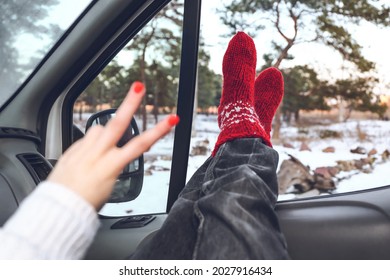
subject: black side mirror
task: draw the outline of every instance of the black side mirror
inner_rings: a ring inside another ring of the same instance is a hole
[[[142,154],[140,157],[127,165],[117,179],[114,189],[108,202],[114,203],[131,201],[138,197],[142,189],[144,172],[144,159]],[[104,125],[116,114],[116,109],[109,109],[97,113],[91,116],[88,120],[86,126],[86,133],[88,129],[94,125]],[[130,125],[127,129],[122,137],[117,144],[118,148],[124,145],[134,137],[134,136],[139,135],[139,130],[136,122],[134,118],[133,118]]]

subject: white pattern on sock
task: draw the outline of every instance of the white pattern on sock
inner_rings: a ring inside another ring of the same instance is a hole
[[[235,102],[229,103],[225,105],[220,114],[221,118],[221,124],[220,128],[225,129],[235,124],[239,124],[240,122],[247,121],[258,124],[259,126],[263,128],[253,107],[250,103],[241,101],[237,101]]]

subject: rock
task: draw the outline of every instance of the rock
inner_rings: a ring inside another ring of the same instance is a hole
[[[311,151],[311,150],[307,143],[303,142],[302,143],[300,149],[300,151]]]
[[[374,148],[372,149],[368,152],[368,156],[372,156],[376,154],[377,154],[377,150]]]
[[[283,143],[283,147],[288,148],[292,148],[293,150],[294,146],[292,144],[288,143]]]
[[[291,155],[289,155],[290,159],[283,161],[280,167],[278,174],[277,174],[279,186],[279,193],[281,194],[285,193],[287,189],[291,186],[293,186],[301,192],[305,192],[310,190],[314,181],[313,175],[310,173],[310,169],[302,164],[299,160]]]
[[[366,154],[367,152],[365,148],[363,147],[357,146],[359,147],[354,148],[356,149],[351,149],[350,151],[351,153],[360,154]]]
[[[384,161],[388,160],[390,156],[390,152],[386,149],[381,155],[383,161]]]
[[[335,177],[340,171],[340,169],[334,166],[330,167],[328,167],[328,171],[332,177]]]
[[[167,161],[172,161],[172,155],[161,155],[159,158],[159,159]]]
[[[339,169],[335,167],[320,167],[315,169],[314,174],[314,183],[313,188],[317,189],[321,191],[327,191],[332,190],[336,188],[333,179],[333,177],[335,177],[339,171]]]
[[[319,191],[327,191],[334,190],[336,187],[334,182],[333,177],[340,172],[341,168],[339,167],[320,167],[315,169],[314,174],[310,171],[310,168],[304,165],[296,158],[289,154],[290,159],[283,161],[277,175],[279,184],[279,193],[281,194],[285,193],[288,188],[292,186],[303,194],[313,189],[317,189]],[[347,168],[356,169],[352,161],[345,161]]]
[[[148,175],[152,175],[153,173],[153,171],[170,171],[170,168],[164,167],[165,166],[156,165],[152,164],[146,171],[145,169],[145,174]]]
[[[314,174],[319,174],[328,179],[331,179],[333,177],[329,171],[328,167],[319,167],[314,170]]]
[[[170,171],[170,168],[162,166],[155,166],[153,170],[158,171]]]
[[[363,165],[363,168],[367,169],[367,168],[371,169],[372,168],[374,163],[376,159],[375,157],[365,157],[367,158],[363,158],[355,161],[358,161],[360,165]]]
[[[196,146],[192,148],[191,153],[192,156],[205,155],[207,155],[209,152],[207,147],[203,146]]]
[[[144,155],[144,161],[145,165],[147,163],[152,163],[158,159],[158,155],[154,154],[146,153]]]
[[[203,139],[205,140],[198,141],[194,147],[192,147],[191,154],[193,156],[204,155],[208,155],[210,151],[209,152],[209,148],[208,148],[210,143],[208,139]]]
[[[341,133],[337,131],[331,130],[325,129],[327,130],[323,130],[319,131],[319,136],[321,139],[330,138],[340,138],[342,137],[342,133]]]
[[[327,153],[335,153],[335,147],[329,146],[331,147],[324,148],[322,151],[322,152]]]
[[[368,168],[362,170],[363,173],[368,174],[372,173],[373,170]]]
[[[322,174],[318,174],[318,173],[314,175],[315,182],[313,186],[313,188],[317,189],[321,191],[327,191],[334,190],[336,187],[334,181],[330,178],[325,178]]]
[[[348,172],[356,170],[357,171],[362,172],[366,172],[370,173],[373,169],[373,165],[376,159],[375,157],[370,157],[370,156],[364,158],[352,160],[343,160],[337,161],[337,164],[336,168],[340,171],[344,171]],[[336,173],[334,176],[338,175]],[[338,171],[333,171],[336,172]]]
[[[338,168],[342,171],[351,171],[355,169],[355,165],[353,160],[338,160],[340,161],[336,161],[337,165]]]
[[[367,163],[366,162],[364,159],[359,159],[361,160],[354,160],[354,162],[356,169],[362,170]]]
[[[368,157],[367,160],[369,165],[372,166],[377,159],[376,157]]]
[[[320,174],[326,178],[329,179],[331,179],[337,175],[340,171],[340,169],[336,167],[330,166],[328,167],[319,167],[314,170],[314,174]]]

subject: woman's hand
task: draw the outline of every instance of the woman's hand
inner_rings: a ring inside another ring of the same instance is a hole
[[[136,82],[132,84],[126,97],[117,111],[115,117],[110,120],[105,127],[97,125],[90,128],[84,137],[72,145],[62,156],[49,176],[48,181],[64,185],[78,194],[82,197],[98,210],[106,201],[110,195],[117,177],[128,163],[134,160],[147,150],[159,139],[168,133],[179,121],[178,116],[172,115],[158,123],[155,127],[148,130],[134,138],[120,149],[116,145],[129,125],[133,116],[142,100],[145,93],[145,86],[140,82]]]

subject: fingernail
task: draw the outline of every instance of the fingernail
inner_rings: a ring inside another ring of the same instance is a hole
[[[135,82],[134,83],[133,88],[135,93],[141,93],[144,89],[145,87],[143,83],[138,81],[137,81]]]
[[[175,115],[170,115],[168,121],[169,125],[174,126],[175,126],[179,123],[180,119],[179,116]]]

